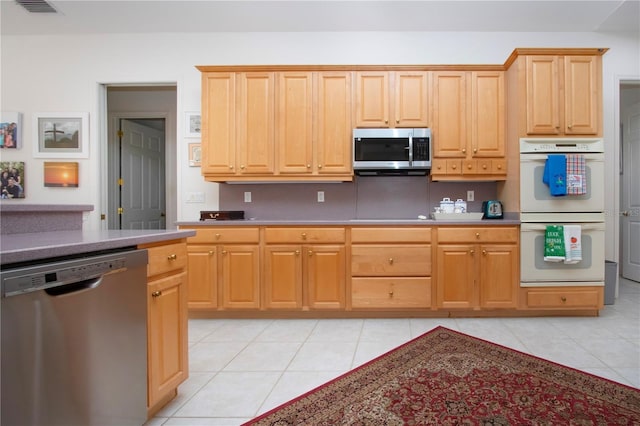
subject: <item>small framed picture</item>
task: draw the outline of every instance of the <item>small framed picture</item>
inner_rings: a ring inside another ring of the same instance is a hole
[[[17,112],[0,112],[0,148],[16,149],[22,147],[22,137],[21,118],[22,114]]]
[[[79,162],[44,162],[44,187],[68,187],[75,188],[79,186],[79,176],[78,172],[79,166]]]
[[[34,115],[34,134],[37,138],[37,144],[34,144],[34,157],[47,158],[88,158],[88,152],[89,139],[88,128],[88,113],[38,113]]]
[[[192,167],[197,167],[201,166],[201,144],[199,143],[190,143],[188,144],[189,154],[189,166]]]
[[[18,199],[25,198],[25,183],[24,174],[25,163],[16,161],[12,162],[0,162],[0,199]]]
[[[186,131],[185,135],[188,137],[201,137],[201,116],[200,112],[185,112],[185,125]]]

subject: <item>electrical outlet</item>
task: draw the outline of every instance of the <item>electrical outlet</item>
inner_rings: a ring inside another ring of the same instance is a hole
[[[474,191],[472,190],[468,190],[467,193],[467,201],[474,201],[475,197]]]
[[[317,194],[317,202],[322,203],[325,201],[324,195],[324,191],[318,191]]]
[[[252,199],[251,192],[247,192],[249,191],[245,192],[244,193],[244,202],[247,203],[251,203],[252,201]]]

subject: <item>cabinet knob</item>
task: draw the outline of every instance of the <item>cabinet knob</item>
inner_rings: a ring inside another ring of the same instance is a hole
[[[480,234],[478,233],[475,234],[476,238],[480,238]]]
[[[211,256],[215,254],[215,251],[211,250],[208,252],[209,256]]]
[[[177,259],[177,255],[176,254],[172,254],[168,256],[167,259],[171,261],[175,260]]]
[[[473,148],[473,153],[477,153],[477,148]]]
[[[302,233],[301,236],[302,240],[306,240],[307,239],[307,235],[306,233]]]
[[[498,164],[497,168],[499,169],[497,170],[501,170],[502,168],[501,164]]]
[[[438,164],[437,169],[441,169],[441,165]]]
[[[388,119],[386,119],[384,120],[385,124],[388,124]]]
[[[244,167],[246,166],[242,165],[239,167],[243,170],[246,168]]]
[[[487,254],[486,250],[482,250],[482,254],[485,255]]]
[[[229,165],[229,169],[233,170],[234,168],[234,166],[233,165]]]
[[[399,124],[400,122],[400,120],[398,119],[396,119],[396,124]]]
[[[457,167],[456,163],[455,165],[454,163],[452,166],[452,170],[453,168],[455,170]]]
[[[312,250],[308,250],[308,256],[312,256],[313,255],[313,251]]]
[[[472,169],[472,165],[470,164],[467,165],[467,166],[469,170]]]
[[[222,250],[222,254],[225,255],[227,254],[227,251],[226,250]]]
[[[216,239],[220,239],[221,235],[222,234],[216,233],[215,236]]]
[[[394,260],[393,258],[389,258],[388,262],[389,262],[390,265],[393,265],[394,261]]]
[[[321,169],[323,167],[322,164],[318,164],[318,169]]]
[[[572,125],[568,125],[568,127],[567,125],[568,129],[572,129]]]
[[[156,298],[162,295],[162,291],[155,291],[153,292],[152,292],[151,296],[155,298]]]
[[[476,254],[475,253],[475,249],[474,251],[473,249],[468,252],[472,255]]]
[[[464,153],[466,153],[466,148],[463,148],[462,151]]]
[[[308,169],[312,167],[310,166],[312,165],[308,164],[306,166]]]
[[[388,292],[390,298],[393,298],[394,293],[392,289],[390,292],[389,290],[389,294]]]
[[[299,250],[295,250],[295,252],[294,252],[296,256],[299,256],[300,255],[300,251]]]
[[[567,297],[563,296],[562,295],[561,300],[564,304],[565,303],[567,299],[565,298]]]
[[[482,167],[485,171],[487,169],[487,165],[485,164],[484,163]]]

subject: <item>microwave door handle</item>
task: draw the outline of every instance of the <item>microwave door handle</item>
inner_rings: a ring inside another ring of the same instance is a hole
[[[413,140],[411,134],[409,137],[409,145],[407,149],[409,150],[409,165],[412,166],[413,164]]]

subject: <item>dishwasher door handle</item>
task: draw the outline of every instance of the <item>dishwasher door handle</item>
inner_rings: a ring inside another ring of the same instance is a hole
[[[62,296],[85,291],[93,289],[99,286],[102,282],[103,275],[99,277],[93,278],[81,281],[63,285],[48,288],[44,290],[48,295],[56,297]]]

